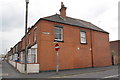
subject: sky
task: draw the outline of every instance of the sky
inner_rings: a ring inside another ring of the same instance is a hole
[[[67,16],[74,18],[81,19],[92,23],[106,31],[110,33],[109,36],[110,41],[118,40],[118,4],[119,0],[29,0],[29,7],[28,12],[29,10],[28,17],[28,27],[30,27],[36,23],[38,19],[48,16],[53,15],[57,13],[59,14],[59,10],[61,6],[61,2],[63,2],[67,8]],[[0,38],[0,53],[5,53],[12,47],[19,42],[24,35],[25,33],[25,0],[0,0]]]

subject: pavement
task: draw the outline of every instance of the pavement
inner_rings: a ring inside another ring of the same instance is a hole
[[[29,78],[28,80],[29,80],[30,80],[31,77],[33,79],[38,78],[40,80],[41,77],[42,79],[43,80],[44,77],[44,79],[48,79],[52,78],[52,79],[53,80],[53,78],[56,78],[57,78],[57,79],[61,77],[67,76],[71,76],[81,74],[92,73],[96,72],[100,72],[109,70],[114,69],[118,69],[118,66],[111,66],[103,67],[89,68],[85,68],[75,69],[69,70],[65,70],[59,71],[57,74],[55,71],[49,72],[42,72],[35,74],[23,74],[18,72],[18,71],[5,61],[3,61],[2,64],[2,76],[3,80],[5,80],[9,79],[7,80],[12,79],[10,80],[18,79],[16,80],[20,79],[21,80],[22,78],[26,78],[26,79],[25,80],[28,78]],[[84,80],[83,78],[82,80]],[[87,78],[86,80],[88,80]]]
[[[0,80],[2,79],[2,63],[0,61]]]

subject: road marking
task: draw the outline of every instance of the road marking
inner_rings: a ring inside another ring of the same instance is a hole
[[[8,73],[0,73],[0,76],[8,76]]]
[[[61,77],[49,77],[52,78],[63,78]]]
[[[54,76],[50,78],[66,78],[70,76],[71,76],[84,75],[94,73],[99,73],[111,70],[117,70],[115,69],[109,69],[105,70],[97,71],[89,72],[85,73],[87,72],[80,73],[70,74],[65,75],[67,74],[60,76],[55,76],[57,77]],[[102,79],[106,78],[115,77],[119,76],[119,73],[118,75],[108,76],[101,78]],[[99,80],[99,79],[98,78],[98,80]]]
[[[105,77],[103,78],[110,78],[120,76],[118,75],[114,75]]]

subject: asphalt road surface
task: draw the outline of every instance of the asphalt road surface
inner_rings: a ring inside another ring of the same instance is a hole
[[[110,69],[112,70],[107,70],[98,72],[94,72],[81,74],[73,75],[68,76],[58,77],[59,78],[98,78],[102,79],[111,78],[118,78],[119,74],[118,76],[118,69]]]
[[[2,77],[6,80],[6,78],[9,80],[68,80],[66,79],[71,80],[90,80],[88,79],[93,80],[98,80],[111,78],[115,78],[117,79],[111,79],[113,80],[118,80],[118,66],[105,67],[95,68],[90,68],[82,69],[66,71],[60,71],[57,75],[56,72],[41,72],[37,74],[27,74],[29,75],[19,73],[19,72],[5,61],[4,61],[2,66],[0,64],[0,69],[1,71],[1,66],[2,68]],[[33,79],[30,79],[31,77]],[[96,79],[93,79],[94,77]],[[28,77],[29,79],[27,79]],[[92,79],[90,79],[91,77]],[[112,80],[110,79],[108,79],[110,80]],[[83,79],[80,79],[81,78]]]
[[[2,79],[2,63],[0,63],[0,80]]]

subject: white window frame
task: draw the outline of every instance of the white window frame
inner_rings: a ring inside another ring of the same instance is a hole
[[[21,63],[25,63],[25,52],[23,50],[21,53],[21,57],[20,61]]]
[[[37,48],[30,48],[32,49],[28,49],[28,63],[37,63]],[[33,52],[34,50],[34,54]],[[32,59],[33,59],[33,60],[32,61]]]
[[[55,26],[55,31],[56,29],[57,28],[57,29],[61,29],[61,39],[55,39],[55,38],[54,36],[54,40],[59,41],[63,41],[63,28],[57,27],[56,27]],[[55,32],[55,37],[56,35],[56,31]]]
[[[86,31],[81,31],[80,29],[80,43],[86,44],[87,42],[87,40]],[[82,33],[86,34],[83,36]],[[84,38],[85,40],[86,41],[83,40]]]

